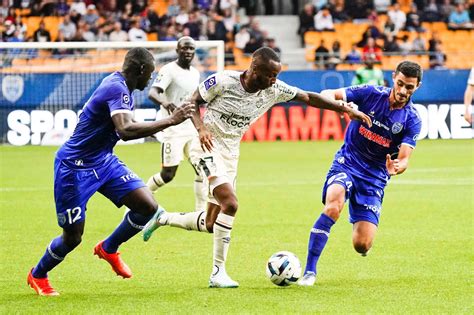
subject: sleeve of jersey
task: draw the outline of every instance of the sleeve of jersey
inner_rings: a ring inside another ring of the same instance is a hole
[[[282,81],[278,80],[277,80],[274,86],[276,91],[276,95],[275,102],[276,103],[286,102],[291,100],[296,96],[298,89],[295,87],[289,85]]]
[[[107,104],[109,108],[111,117],[112,116],[119,113],[132,113],[132,100],[129,92],[127,88],[120,83],[118,83],[108,89],[108,94],[111,96],[107,100]]]
[[[170,72],[168,71],[168,67],[165,66],[160,69],[160,70],[154,81],[152,86],[161,88],[164,91],[168,87],[172,80],[172,78]]]
[[[474,67],[472,68],[471,69],[468,80],[468,84],[470,85],[474,85]]]
[[[199,85],[198,89],[201,96],[204,101],[208,103],[212,101],[215,97],[221,94],[223,89],[222,75],[218,73],[217,73],[208,77],[202,82]]]
[[[414,149],[416,146],[417,139],[421,130],[421,121],[417,114],[413,114],[415,115],[407,122],[407,127],[404,136],[401,143],[409,146]]]
[[[373,87],[369,85],[354,85],[356,86],[351,86],[343,89],[344,94],[343,97],[345,101],[354,103],[360,107],[363,103],[367,95],[372,91]]]

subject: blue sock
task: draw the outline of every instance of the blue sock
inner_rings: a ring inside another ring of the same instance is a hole
[[[110,236],[104,241],[102,245],[104,250],[108,253],[113,253],[117,252],[118,248],[122,243],[127,241],[142,230],[145,224],[151,219],[153,215],[148,216],[144,216],[135,212],[128,211],[123,220]]]
[[[316,265],[321,254],[327,242],[332,225],[336,222],[331,218],[323,213],[322,213],[315,223],[311,231],[309,240],[308,249],[308,253],[306,266],[305,273],[310,272],[316,273]]]
[[[62,236],[59,236],[52,240],[47,249],[45,253],[36,266],[33,270],[32,273],[35,278],[43,278],[47,277],[47,273],[64,260],[65,256],[74,249],[69,247],[63,242]]]

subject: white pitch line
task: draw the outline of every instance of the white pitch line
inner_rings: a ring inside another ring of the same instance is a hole
[[[470,186],[474,185],[474,180],[471,178],[460,178],[452,182],[450,179],[433,181],[434,180],[413,180],[395,179],[388,183],[390,185],[420,185],[443,186]],[[240,188],[251,187],[259,187],[294,186],[317,185],[323,185],[324,180],[319,181],[313,180],[308,180],[306,181],[292,181],[284,183],[277,183],[276,181],[266,182],[246,182],[248,183],[239,182],[238,185]],[[0,187],[0,192],[30,192],[53,191],[53,188],[41,187]],[[191,188],[194,186],[190,184],[170,184],[169,188]]]

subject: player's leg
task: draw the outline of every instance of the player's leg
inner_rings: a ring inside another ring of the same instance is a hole
[[[187,157],[190,164],[195,170],[194,188],[195,200],[195,211],[204,211],[207,207],[208,202],[209,186],[208,182],[207,177],[202,171],[196,168],[192,161],[191,154],[191,149],[193,144],[194,146],[193,138],[190,138],[186,143],[184,147],[184,155]]]
[[[159,188],[172,181],[175,176],[178,166],[183,159],[184,155],[185,143],[184,139],[178,137],[174,139],[166,137],[162,145],[161,150],[162,168],[160,172],[155,174],[148,179],[147,184],[148,187],[154,194]]]
[[[366,221],[359,221],[354,223],[353,227],[353,231],[352,238],[354,249],[363,256],[366,256],[368,252],[372,246],[374,238],[378,229],[376,224]]]
[[[231,234],[233,223],[238,207],[238,200],[232,185],[221,178],[210,178],[210,184],[213,195],[219,204],[219,207],[215,204],[208,208],[208,215],[206,219],[208,227],[213,221],[213,237],[214,241],[213,254],[213,270],[209,282],[209,287],[232,288],[238,287],[239,284],[233,280],[227,275],[226,268],[226,261],[231,239]]]
[[[370,183],[363,181],[358,181],[357,185],[357,189],[354,196],[349,203],[349,218],[351,223],[353,223],[353,229],[352,238],[354,249],[363,256],[366,256],[371,247],[378,228],[379,218],[381,213],[383,196],[384,194],[383,189],[374,186]]]
[[[174,165],[176,166],[163,166],[160,172],[155,174],[148,179],[147,184],[148,188],[154,193],[155,192],[161,187],[170,182],[173,180],[176,174],[177,168],[178,170],[178,165]]]
[[[314,224],[311,230],[309,239],[307,260],[303,278],[297,283],[304,286],[310,286],[314,284],[317,271],[317,264],[323,250],[328,240],[331,228],[338,219],[343,208],[348,192],[352,186],[352,182],[346,173],[341,173],[343,172],[328,176],[323,192],[324,207],[323,212]]]
[[[42,257],[38,263],[30,272],[28,276],[28,283],[39,295],[59,295],[50,285],[48,279],[48,273],[65,259],[66,255],[81,243],[85,222],[86,212],[85,212],[87,201],[95,192],[100,185],[100,182],[92,171],[87,170],[83,171],[70,169],[58,160],[55,160],[54,192],[58,222],[59,226],[63,229],[62,235],[58,236],[51,241]]]
[[[110,236],[96,245],[94,249],[94,253],[109,263],[117,274],[127,279],[132,276],[130,268],[124,263],[119,255],[118,250],[119,246],[141,231],[143,227],[151,218],[158,208],[158,206],[152,194],[140,178],[115,157],[114,160],[109,163],[106,169],[100,171],[99,176],[104,176],[108,180],[100,187],[99,192],[108,198],[118,207],[125,205],[131,211],[127,211],[122,220]]]

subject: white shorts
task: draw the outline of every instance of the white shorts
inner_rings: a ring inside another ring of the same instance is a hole
[[[196,136],[189,136],[185,137],[163,137],[162,148],[161,152],[162,154],[162,167],[170,167],[179,165],[184,158],[189,159],[190,153],[190,147],[193,140]]]
[[[218,186],[225,183],[229,183],[236,192],[236,181],[237,175],[238,157],[229,155],[217,150],[216,148],[211,152],[204,152],[201,147],[199,139],[196,137],[191,145],[190,158],[191,162],[198,173],[208,178],[209,186],[209,194],[208,201],[214,204],[219,205],[213,195],[213,190]]]

